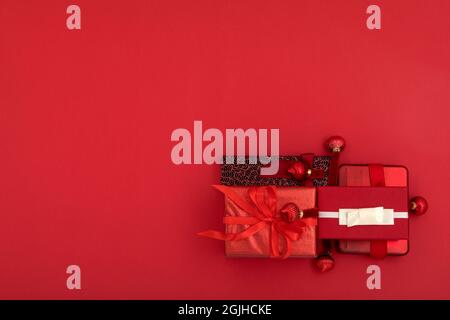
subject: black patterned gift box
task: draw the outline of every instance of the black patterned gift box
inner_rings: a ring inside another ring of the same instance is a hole
[[[287,186],[301,186],[307,184],[318,186],[324,186],[328,185],[328,175],[331,157],[329,156],[315,156],[311,154],[305,154],[297,156],[279,156],[280,166],[279,172],[275,175],[271,176],[260,175],[261,167],[265,166],[257,157],[253,158],[245,157],[226,157],[221,167],[221,184],[226,185],[238,185],[247,186],[251,185],[260,186],[264,185]],[[323,172],[323,177],[303,180],[297,179],[286,171],[288,167],[297,162],[306,163],[314,170]],[[244,163],[238,163],[239,158]]]

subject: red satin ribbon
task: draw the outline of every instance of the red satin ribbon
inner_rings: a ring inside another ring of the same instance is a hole
[[[370,183],[372,187],[385,187],[385,182],[384,169],[383,165],[377,164],[368,164],[369,169]],[[379,259],[384,258],[387,254],[387,240],[370,240],[370,254],[371,256]]]
[[[283,221],[277,211],[277,201],[276,188],[272,186],[252,187],[248,188],[249,201],[243,198],[230,187],[221,185],[213,186],[250,215],[245,217],[227,216],[223,219],[224,224],[238,224],[249,225],[251,226],[239,233],[226,233],[213,230],[209,230],[198,233],[198,235],[220,240],[231,241],[246,239],[265,228],[270,228],[270,239],[271,257],[286,259],[291,254],[291,241],[299,240],[303,231],[306,226],[316,226],[317,220],[313,218],[308,218],[298,219],[290,223]],[[285,242],[284,250],[279,250],[279,241],[281,237]],[[311,208],[303,211],[309,214],[318,212],[317,208]]]
[[[313,185],[312,180],[316,179],[320,179],[324,178],[325,174],[323,169],[313,169],[312,165],[314,158],[314,154],[310,153],[306,153],[308,154],[301,154],[303,162],[306,164],[307,169],[311,169],[311,175],[306,179],[305,184],[306,185],[311,186]]]
[[[338,176],[339,162],[340,152],[331,152],[330,163],[329,162],[328,175],[328,185],[330,186],[334,186],[338,184]],[[333,252],[335,245],[336,247],[336,241],[327,239],[325,239],[320,242],[319,241],[319,245],[322,249],[322,251],[326,254],[330,254],[332,250]]]
[[[370,255],[375,258],[380,259],[384,258],[387,254],[387,241],[385,240],[371,240],[370,243]]]
[[[385,185],[384,166],[379,164],[369,164],[368,167],[369,169],[370,183],[372,187],[384,187]]]
[[[333,186],[337,185],[338,177],[338,168],[340,152],[332,152],[332,153],[329,166],[328,175],[328,185]]]

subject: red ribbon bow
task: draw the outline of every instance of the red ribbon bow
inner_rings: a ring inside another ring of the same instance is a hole
[[[239,233],[227,233],[211,230],[198,233],[198,235],[220,240],[231,241],[246,239],[265,228],[270,228],[270,239],[271,257],[286,259],[291,254],[291,241],[299,240],[303,231],[306,226],[315,226],[317,222],[316,219],[308,218],[298,219],[290,223],[283,220],[281,216],[277,211],[277,201],[276,188],[272,186],[252,187],[248,188],[249,201],[243,198],[233,190],[233,188],[221,185],[213,186],[230,199],[243,210],[249,214],[249,216],[225,216],[223,220],[224,224],[240,224],[249,225],[251,226]],[[302,210],[310,216],[314,214],[317,215],[318,210],[314,208]],[[279,250],[279,241],[281,237],[285,242],[284,250]]]

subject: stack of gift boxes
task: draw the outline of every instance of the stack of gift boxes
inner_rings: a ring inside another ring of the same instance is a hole
[[[321,156],[306,154],[279,157],[279,172],[273,176],[262,176],[260,172],[263,164],[257,161],[250,161],[249,157],[236,158],[223,164],[221,171],[221,184],[214,187],[224,195],[225,202],[224,231],[207,230],[198,235],[225,241],[225,254],[229,257],[265,257],[282,258],[293,257],[316,258],[316,267],[323,272],[330,270],[335,266],[334,252],[368,254],[375,258],[383,258],[388,255],[406,255],[409,250],[409,214],[419,215],[426,212],[428,205],[423,197],[415,197],[409,200],[408,187],[408,172],[405,167],[379,164],[351,165],[339,165],[339,155],[344,150],[345,142],[343,138],[335,136],[327,140],[326,146],[328,154]]]

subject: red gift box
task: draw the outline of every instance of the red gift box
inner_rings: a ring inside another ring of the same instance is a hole
[[[339,169],[339,186],[371,186],[370,166],[366,165],[342,165]],[[381,166],[383,171],[384,179],[384,185],[392,187],[408,187],[408,172],[406,168],[402,166]]]
[[[407,189],[403,187],[320,187],[318,191],[319,223],[319,238],[324,239],[378,240],[404,239],[408,239],[409,234],[408,203],[407,198],[408,196]],[[388,215],[387,210],[394,210],[390,214],[391,218],[390,221],[380,221],[380,217],[384,220]],[[345,215],[347,209],[361,209],[349,215]],[[355,219],[356,225],[350,226],[350,219]],[[382,207],[381,211],[372,209]],[[347,224],[343,224],[341,220],[346,220]]]
[[[225,195],[225,214],[224,218],[225,232],[210,230],[198,233],[199,235],[221,240],[225,240],[225,254],[229,257],[276,257],[280,258],[293,257],[315,257],[317,253],[317,226],[316,189],[312,187],[276,187],[272,186],[246,187],[226,186],[220,185],[214,187]],[[292,217],[283,216],[281,212],[293,213]]]
[[[339,186],[371,186],[371,181],[370,169],[369,165],[362,165],[346,164],[339,167]],[[408,187],[408,171],[406,167],[402,166],[390,166],[382,166],[385,184],[385,186],[389,186]],[[340,240],[338,243],[338,250],[344,253],[370,253],[370,241],[364,240]],[[408,240],[389,240],[387,243],[387,254],[392,255],[404,255],[408,253],[409,249],[409,244]]]

